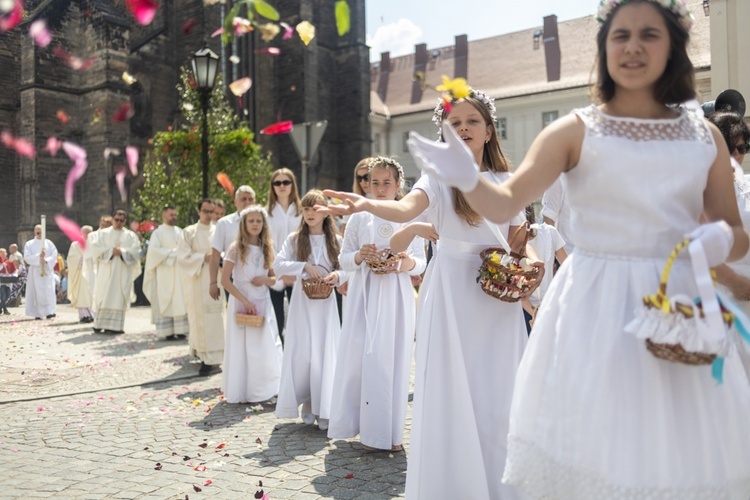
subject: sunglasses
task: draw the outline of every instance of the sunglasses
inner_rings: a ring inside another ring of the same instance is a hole
[[[741,155],[745,155],[749,150],[750,152],[750,144],[742,144],[740,145],[735,145],[729,153],[733,153],[735,150],[736,151]]]
[[[292,183],[292,181],[288,180],[285,180],[281,181],[274,181],[273,180],[272,185],[276,187],[285,186],[290,186]]]
[[[356,175],[357,182],[369,182],[369,174],[364,174],[366,175]]]
[[[116,218],[112,219],[116,222],[123,222],[123,224],[126,220],[127,219]]]

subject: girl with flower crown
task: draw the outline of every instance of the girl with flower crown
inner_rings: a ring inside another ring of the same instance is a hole
[[[511,411],[505,481],[518,486],[532,498],[577,499],[750,499],[750,391],[735,348],[727,354],[722,385],[712,379],[710,365],[694,366],[657,359],[629,327],[643,308],[643,297],[656,291],[666,255],[687,235],[712,267],[747,253],[748,242],[733,193],[728,154],[720,132],[692,109],[668,106],[695,98],[693,68],[686,51],[691,17],[682,0],[606,0],[599,9],[597,105],[575,110],[541,131],[515,175],[501,185],[490,184],[477,173],[471,153],[453,131],[444,126],[447,143],[439,146],[415,135],[408,142],[418,166],[445,183],[460,188],[472,208],[495,222],[507,220],[536,198],[562,174],[566,176],[576,251],[563,263],[538,312],[530,341],[518,371]],[[689,259],[677,259],[670,276],[670,294],[698,295]],[[709,222],[698,223],[702,213]]]
[[[367,211],[382,219],[405,223],[424,213],[440,237],[437,251],[431,262],[420,291],[416,329],[416,374],[406,490],[406,498],[514,498],[516,488],[502,484],[498,472],[504,465],[509,410],[515,374],[527,341],[527,336],[520,302],[502,302],[484,293],[476,283],[477,271],[481,264],[481,250],[498,246],[497,231],[506,239],[526,220],[521,212],[508,223],[490,227],[482,216],[471,209],[460,192],[431,177],[423,176],[406,196],[399,201],[371,200],[348,193],[330,192],[330,196],[343,199],[345,203],[328,207],[334,211]],[[502,182],[509,177],[508,164],[501,150],[494,123],[495,109],[492,99],[473,89],[467,97],[452,100],[449,112],[439,103],[434,121],[451,127],[459,134],[482,169],[481,176],[489,182]]]
[[[366,449],[401,450],[408,402],[409,380],[415,322],[415,303],[410,278],[423,272],[426,264],[423,245],[416,240],[406,251],[399,253],[400,260],[395,271],[387,274],[376,274],[368,267],[367,260],[378,259],[389,246],[390,236],[401,226],[367,213],[352,215],[345,235],[340,257],[342,267],[351,273],[346,305],[343,317],[342,338],[338,355],[330,426],[328,436],[332,438],[351,438],[359,434],[361,443]],[[375,157],[368,163],[369,193],[377,200],[395,200],[401,197],[401,186],[404,176],[402,168],[395,160],[385,157]]]
[[[300,414],[299,408],[302,404],[301,416],[304,424],[313,424],[317,419],[320,430],[328,429],[337,348],[341,329],[334,293],[325,299],[311,299],[301,290],[302,282],[298,278],[289,308],[287,336],[285,342],[285,353],[276,412],[278,418],[297,418]],[[341,246],[341,239],[336,229],[332,216],[316,212],[313,207],[328,201],[320,190],[311,190],[301,200],[302,220],[297,231],[289,235],[276,259],[274,270],[277,274],[305,278],[321,278],[333,288],[347,280],[346,272],[341,271],[338,257]]]
[[[227,402],[235,403],[262,402],[271,399],[278,393],[282,359],[282,348],[268,288],[276,283],[273,267],[274,257],[273,246],[265,209],[257,204],[240,211],[238,239],[230,245],[224,260],[221,283],[230,296],[227,309],[224,357],[222,379],[222,391]],[[264,316],[262,327],[254,327],[237,324],[236,313]]]

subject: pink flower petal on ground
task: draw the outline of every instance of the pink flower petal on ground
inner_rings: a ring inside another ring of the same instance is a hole
[[[72,241],[78,242],[82,249],[86,249],[86,239],[77,223],[60,214],[55,216],[55,222],[63,233]]]
[[[134,177],[138,175],[138,168],[139,152],[137,148],[133,146],[127,146],[126,149],[126,153],[128,165],[131,173]]]
[[[244,77],[229,84],[230,91],[236,96],[242,96],[251,88],[252,84],[252,80],[248,77]]]
[[[127,195],[124,182],[125,178],[127,172],[123,168],[115,174],[115,177],[119,192],[121,197],[121,201],[124,203],[127,199]]]
[[[23,4],[21,0],[16,0],[12,10],[7,14],[1,17],[0,18],[0,32],[6,32],[17,26],[22,21],[23,17]]]
[[[47,28],[46,22],[42,19],[34,21],[29,28],[29,33],[32,38],[36,44],[40,47],[47,47],[52,40],[52,36]]]
[[[153,20],[157,12],[158,6],[153,0],[126,0],[126,5],[136,19],[139,24],[144,25],[150,24]]]
[[[270,125],[264,128],[260,132],[261,134],[268,135],[287,134],[293,129],[293,125],[292,121],[282,121]]]
[[[48,138],[46,145],[44,150],[50,153],[50,155],[54,157],[57,153],[62,145],[62,141],[53,136]]]
[[[275,55],[280,55],[281,51],[279,48],[275,47],[269,47],[267,48],[259,49],[255,50],[256,55],[257,54],[267,54],[277,56]]]

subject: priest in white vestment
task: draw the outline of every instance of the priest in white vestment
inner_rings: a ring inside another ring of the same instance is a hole
[[[183,289],[188,312],[189,328],[189,343],[191,354],[201,359],[200,376],[209,375],[217,365],[221,364],[224,356],[224,302],[212,299],[208,292],[210,281],[216,281],[217,276],[210,276],[210,260],[212,253],[211,243],[215,229],[211,219],[216,206],[208,199],[203,199],[198,208],[199,222],[184,229],[178,249],[178,264],[180,268],[183,282]]]
[[[78,310],[80,323],[90,323],[94,321],[93,309],[93,287],[94,283],[93,264],[90,251],[87,252],[85,248],[81,248],[80,244],[76,241],[71,243],[68,253],[67,261],[68,269],[68,290],[67,295],[72,307]],[[86,225],[81,228],[83,236],[88,239],[92,233],[93,227]]]
[[[36,225],[34,229],[35,237],[26,243],[24,249],[24,259],[27,265],[27,274],[25,304],[25,314],[36,319],[55,317],[56,297],[54,267],[57,262],[58,252],[53,242],[48,239],[42,240],[42,225]]]
[[[156,333],[159,338],[169,340],[184,339],[188,333],[188,321],[183,292],[182,281],[177,265],[177,249],[179,242],[182,238],[182,229],[176,226],[177,218],[176,208],[167,205],[162,211],[163,224],[153,231],[150,237],[146,259],[143,284],[143,292],[151,304],[151,319],[156,328]]]
[[[98,266],[94,295],[94,307],[96,314],[94,325],[94,331],[98,333],[124,333],[125,312],[129,307],[131,301],[133,282],[141,273],[140,256],[140,241],[137,235],[126,228],[127,216],[123,210],[117,210],[113,217],[113,226],[108,228],[99,230],[95,242],[91,243],[92,257]]]

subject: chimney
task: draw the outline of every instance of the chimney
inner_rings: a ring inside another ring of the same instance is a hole
[[[383,102],[386,103],[386,96],[387,92],[390,69],[390,57],[389,52],[381,52],[381,58],[379,68],[380,73],[379,77],[378,88],[378,94]]]
[[[415,54],[413,75],[419,72],[422,72],[426,81],[426,69],[428,58],[426,44],[415,44]],[[415,78],[412,85],[412,90],[410,104],[420,103],[423,91],[422,86],[423,82]]]
[[[455,37],[454,68],[454,78],[458,78],[460,77],[466,79],[468,74],[468,40],[467,35],[459,35]]]
[[[559,42],[557,19],[557,15],[550,15],[543,18],[543,40],[545,51],[547,78],[549,82],[559,80],[561,71],[561,54]]]

